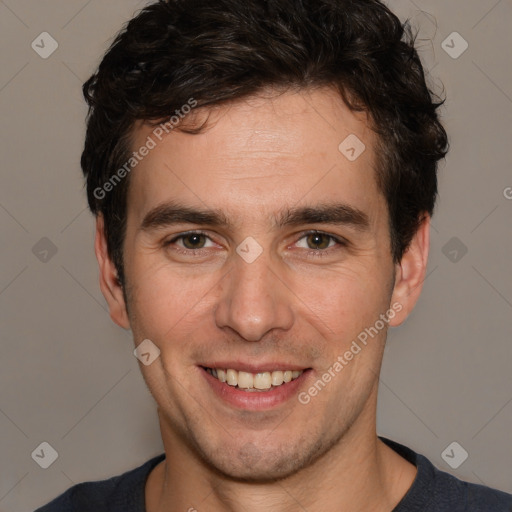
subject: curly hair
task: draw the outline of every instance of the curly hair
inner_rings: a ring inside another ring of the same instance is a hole
[[[334,87],[351,110],[366,112],[378,137],[376,181],[388,204],[392,258],[395,263],[400,261],[426,213],[432,216],[437,194],[437,162],[446,155],[448,147],[447,135],[438,118],[437,109],[443,103],[428,88],[411,29],[378,0],[189,0],[161,0],[140,11],[118,34],[95,73],[83,85],[84,96],[89,106],[86,137],[81,163],[86,182],[89,207],[95,215],[103,214],[109,255],[117,270],[119,282],[124,286],[123,245],[126,229],[128,176],[101,199],[93,192],[108,180],[131,157],[130,138],[136,121],[159,122],[169,117],[192,97],[199,107],[218,105],[253,95],[269,87],[303,89],[321,86]]]

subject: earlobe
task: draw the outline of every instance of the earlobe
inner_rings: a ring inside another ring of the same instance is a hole
[[[112,320],[118,325],[125,329],[130,329],[130,324],[122,287],[118,280],[116,268],[109,256],[106,242],[104,226],[104,220],[101,213],[97,215],[96,223],[95,246],[95,252],[99,267],[99,274],[100,288],[107,302]]]
[[[408,248],[404,254],[400,263],[396,265],[396,270],[395,283],[391,300],[391,304],[401,304],[401,308],[394,318],[390,320],[389,326],[397,326],[403,323],[413,309],[420,295],[425,277],[427,264],[430,241],[430,216],[426,213]]]

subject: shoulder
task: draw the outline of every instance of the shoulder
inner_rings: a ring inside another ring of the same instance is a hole
[[[436,480],[435,491],[435,502],[438,507],[444,507],[439,510],[469,511],[474,512],[480,511],[507,512],[512,512],[512,495],[494,488],[461,480],[447,473],[434,468],[435,480]]]
[[[144,491],[146,479],[153,468],[165,458],[165,454],[160,454],[138,467],[122,474],[105,480],[85,482],[75,485],[49,503],[38,509],[34,512],[144,512]]]
[[[403,457],[417,467],[417,475],[412,485],[393,512],[491,512],[512,512],[512,495],[505,492],[482,485],[463,481],[448,473],[438,469],[424,456],[405,446],[385,438],[379,438]]]

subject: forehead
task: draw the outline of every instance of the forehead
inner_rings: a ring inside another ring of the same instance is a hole
[[[366,210],[371,218],[383,207],[383,198],[377,189],[375,177],[375,134],[370,128],[365,114],[351,111],[331,88],[269,95],[260,95],[208,110],[199,108],[181,121],[185,125],[196,125],[206,121],[205,129],[196,135],[175,130],[164,136],[155,136],[155,127],[139,124],[134,128],[132,149],[136,151],[150,140],[153,147],[132,172],[128,196],[128,211],[139,223],[149,210],[159,204],[175,199],[192,206],[222,209],[236,217],[270,218],[287,207],[303,204],[346,202]]]

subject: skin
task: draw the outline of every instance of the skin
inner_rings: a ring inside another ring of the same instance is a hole
[[[101,214],[98,218],[95,247],[100,269],[100,284],[114,322],[133,331],[136,346],[148,337],[162,352],[150,366],[139,365],[157,405],[166,459],[151,472],[146,485],[146,505],[149,512],[189,510],[252,512],[272,510],[282,512],[302,508],[311,511],[391,511],[410,488],[417,469],[381,442],[376,435],[376,410],[378,382],[387,329],[383,329],[305,406],[294,397],[269,411],[241,411],[220,400],[199,373],[198,365],[206,361],[226,359],[286,361],[312,370],[301,391],[307,390],[350,346],[354,339],[396,303],[402,306],[388,325],[399,326],[412,310],[421,291],[427,265],[430,220],[427,215],[399,264],[392,263],[386,201],[375,183],[376,138],[364,113],[352,113],[333,90],[325,88],[254,97],[210,110],[208,129],[195,136],[174,130],[143,159],[131,175],[124,254],[128,305],[116,280],[116,269],[108,256]],[[275,227],[272,220],[284,208],[316,205],[340,201],[366,212],[370,221],[369,230],[362,232],[349,225],[315,224]],[[170,199],[191,207],[221,210],[232,224],[225,228],[182,223],[150,231],[139,229],[144,217],[151,208]],[[367,149],[352,163],[340,153],[337,145],[352,133],[365,143]],[[203,230],[207,237],[193,240],[200,255],[180,254],[184,239],[165,247],[164,243],[189,230]],[[256,240],[264,252],[250,265],[237,254],[236,247],[249,235]],[[133,148],[141,146],[153,128],[139,123],[134,129]],[[327,234],[316,247],[306,233],[313,228]],[[192,124],[205,119],[200,108],[186,118]],[[349,241],[346,246],[336,244],[328,235]]]

